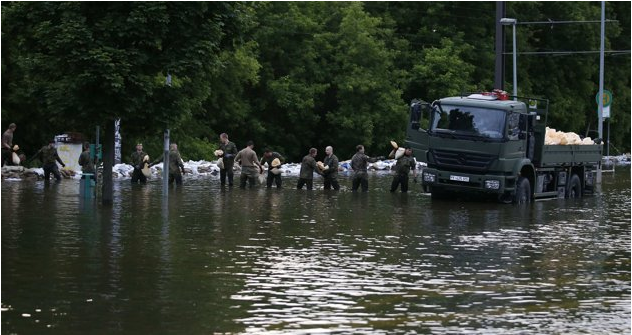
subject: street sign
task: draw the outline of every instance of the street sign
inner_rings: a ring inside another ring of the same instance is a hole
[[[613,99],[612,94],[613,93],[608,90],[603,90],[603,104],[604,108],[607,107],[609,107],[611,104]],[[595,100],[596,98],[596,103],[599,104],[599,91],[596,95]]]
[[[604,119],[607,118],[610,118],[610,106],[606,107],[604,105],[603,112],[602,118]],[[599,111],[597,108],[597,115],[599,115]]]
[[[531,98],[528,102],[529,108],[533,109],[537,109],[537,100],[533,100]]]

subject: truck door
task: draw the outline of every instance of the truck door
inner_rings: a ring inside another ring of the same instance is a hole
[[[429,103],[416,99],[411,101],[410,108],[410,118],[406,133],[406,144],[412,148],[415,158],[419,161],[427,163],[428,161],[427,157],[428,151],[428,134],[427,130],[430,124],[430,112],[431,108]]]

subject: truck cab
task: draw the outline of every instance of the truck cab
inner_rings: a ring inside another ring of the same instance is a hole
[[[428,164],[422,173],[422,185],[425,191],[431,193],[433,197],[444,197],[451,193],[469,194],[477,197],[487,195],[506,203],[515,202],[529,202],[535,198],[549,196],[567,196],[570,177],[579,174],[580,184],[572,189],[576,196],[592,189],[592,175],[587,175],[601,159],[600,147],[594,145],[590,154],[586,154],[586,148],[573,148],[581,146],[567,146],[550,150],[544,144],[545,128],[548,111],[548,100],[510,97],[503,90],[438,99],[431,104],[416,100],[411,103],[409,125],[407,129],[407,144],[412,147],[417,159]],[[557,152],[562,157],[552,157],[552,151]]]

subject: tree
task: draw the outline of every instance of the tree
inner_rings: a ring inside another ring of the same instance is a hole
[[[212,2],[9,2],[2,6],[3,82],[9,82],[7,95],[3,95],[3,118],[24,120],[39,129],[48,129],[44,124],[63,125],[67,130],[90,129],[96,125],[105,125],[106,139],[111,135],[113,120],[120,118],[127,137],[142,136],[177,124],[202,106],[202,102],[209,97],[211,78],[222,65],[221,45],[228,32],[230,40],[238,35],[243,3]],[[109,157],[111,146],[106,143],[104,156]],[[166,85],[165,78],[171,74],[171,85]],[[43,134],[49,138],[54,134]]]
[[[364,11],[362,3],[317,3],[269,3],[261,8],[261,21],[255,37],[260,46],[261,80],[253,89],[253,103],[260,112],[253,116],[253,122],[260,122],[265,132],[261,141],[276,148],[281,147],[290,159],[297,159],[305,155],[309,148],[333,145],[341,157],[351,156],[355,145],[362,143],[370,150],[379,146],[384,147],[392,137],[403,138],[407,106],[401,100],[401,91],[399,85],[402,81],[394,66],[396,52],[388,48],[385,41],[392,37],[392,32],[380,19],[372,17]]]

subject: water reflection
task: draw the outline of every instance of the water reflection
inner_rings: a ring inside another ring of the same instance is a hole
[[[2,324],[8,333],[39,333],[52,329],[60,333],[142,333],[312,333],[323,332],[356,333],[615,333],[630,330],[630,185],[629,170],[617,178],[605,179],[604,194],[581,199],[541,201],[525,207],[472,202],[431,201],[414,183],[409,194],[388,193],[389,177],[372,177],[369,193],[323,191],[318,179],[312,192],[288,188],[296,181],[289,177],[283,182],[289,187],[281,190],[222,188],[216,179],[185,179],[184,188],[171,189],[168,197],[163,197],[158,179],[140,187],[125,181],[115,183],[114,203],[110,206],[80,198],[72,180],[46,186],[38,182],[2,183]]]

